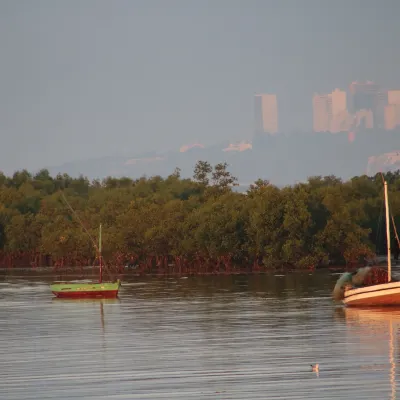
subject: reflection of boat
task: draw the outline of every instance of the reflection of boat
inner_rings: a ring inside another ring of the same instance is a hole
[[[51,302],[58,302],[66,304],[67,303],[73,303],[94,304],[117,304],[122,302],[119,298],[95,298],[91,297],[85,298],[66,298],[54,297]]]
[[[380,272],[380,269],[376,268],[367,267],[359,270],[357,274],[344,273],[339,279],[334,289],[334,298],[343,300],[343,303],[349,306],[391,306],[400,305],[400,282],[393,280],[391,276],[391,259],[390,236],[390,224],[388,199],[387,182],[384,181],[385,206],[386,212],[386,226],[387,248],[387,272],[368,283],[369,278],[376,272]]]
[[[389,326],[392,322],[400,325],[400,306],[397,307],[373,307],[343,308],[339,309],[344,313],[346,323],[353,324],[365,325],[370,326],[376,324],[380,325],[385,324]]]
[[[84,282],[80,283],[64,282],[55,282],[50,285],[50,288],[53,294],[60,298],[114,298],[118,296],[118,292],[121,284],[119,279],[114,282],[103,282],[103,263],[101,251],[101,226],[100,224],[99,238],[98,255],[100,267],[99,268],[99,282]]]
[[[102,338],[102,347],[104,348],[106,347],[105,336],[106,331],[105,330],[105,318],[104,305],[108,305],[117,304],[121,303],[120,299],[116,298],[60,298],[56,297],[52,299],[52,302],[57,303],[57,307],[71,307],[71,304],[76,303],[84,304],[89,306],[92,311],[96,309],[95,305],[98,304],[100,307],[100,318]]]
[[[367,336],[367,331],[370,333],[377,332],[384,333],[388,333],[389,339],[389,352],[390,374],[391,395],[390,400],[396,400],[396,372],[395,351],[396,333],[398,329],[400,325],[400,306],[391,308],[386,307],[360,308],[344,308],[343,310],[346,322],[347,325],[351,327],[360,327],[364,330],[362,332],[362,337]]]

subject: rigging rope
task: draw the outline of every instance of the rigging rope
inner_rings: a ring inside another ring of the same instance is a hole
[[[389,208],[389,212],[390,214],[393,227],[395,236],[396,239],[399,247],[400,247],[400,241],[396,227],[393,214],[390,211],[390,206]],[[381,172],[380,172],[382,179],[383,183],[385,182],[383,173]]]
[[[60,190],[61,195],[66,204],[69,208],[73,214],[74,214],[78,221],[81,225],[87,234],[96,250],[99,252],[99,249],[95,241],[86,228],[81,220],[78,215],[69,203],[63,193],[64,192]]]
[[[64,201],[68,207],[77,219],[78,221],[81,225],[91,241],[97,252],[97,256],[96,259],[101,257],[99,248],[96,242],[90,234],[89,232],[84,225],[82,221],[79,217],[78,215],[69,203],[66,198],[62,190],[60,190],[61,195]],[[101,261],[103,262],[103,267],[107,270],[107,266],[102,257]]]
[[[85,231],[97,252],[97,256],[95,261],[96,263],[97,258],[103,262],[103,267],[107,270],[107,266],[100,254],[100,250],[98,245],[89,232],[86,228],[79,216],[69,203],[62,190],[60,190],[61,195],[65,203],[71,211],[75,216],[78,221],[82,226],[82,227]],[[100,259],[101,256],[101,260]]]

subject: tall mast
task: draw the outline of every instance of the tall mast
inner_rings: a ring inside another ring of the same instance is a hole
[[[102,261],[102,226],[100,223],[99,234],[99,254],[100,270],[99,283],[102,283],[102,272],[103,274],[102,268],[103,270]]]
[[[387,256],[388,262],[387,260],[388,266],[388,282],[392,281],[391,280],[391,250],[390,229],[389,209],[388,198],[388,194],[387,183],[385,180],[384,185],[385,202],[386,216],[386,226],[387,246]]]

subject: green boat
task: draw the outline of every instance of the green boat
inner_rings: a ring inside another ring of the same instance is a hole
[[[62,282],[55,282],[50,285],[50,288],[53,294],[59,298],[117,298],[120,285],[120,281],[118,280],[115,282],[84,282],[80,283]]]
[[[83,283],[75,282],[53,282],[50,286],[52,293],[59,298],[116,298],[121,284],[119,279],[114,282],[103,282],[103,262],[101,252],[102,248],[101,239],[101,225],[100,223],[99,236],[98,256],[100,265],[99,270],[99,278],[98,282],[81,282]]]

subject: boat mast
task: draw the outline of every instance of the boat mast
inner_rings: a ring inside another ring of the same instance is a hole
[[[100,264],[99,279],[99,283],[102,283],[102,277],[103,273],[102,268],[103,270],[102,261],[102,226],[100,223],[99,234],[99,260]]]
[[[384,181],[384,190],[385,198],[386,218],[386,226],[387,246],[387,256],[388,262],[387,260],[388,266],[388,282],[392,281],[391,280],[391,251],[390,230],[390,224],[389,213],[388,194],[387,183],[388,182]]]

